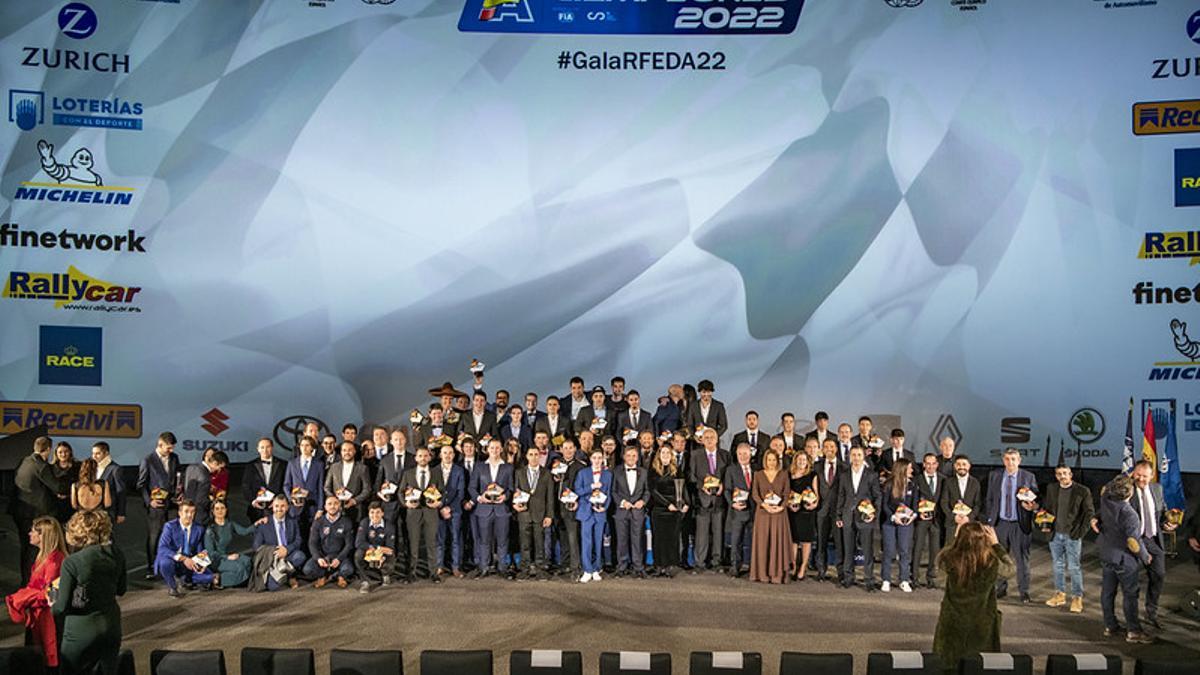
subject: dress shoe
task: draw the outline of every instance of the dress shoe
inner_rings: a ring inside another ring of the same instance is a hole
[[[152,572],[148,572],[143,576],[143,580],[148,581],[154,581],[158,579],[158,576]]]
[[[438,584],[442,583],[443,579],[443,575],[439,573],[435,573],[431,578],[431,582],[434,584]]]
[[[1067,604],[1067,599],[1064,592],[1058,591],[1051,598],[1047,600],[1045,604],[1050,607],[1061,607]]]
[[[176,589],[168,589],[167,593],[169,597],[176,598],[182,598],[182,594]]]
[[[1119,625],[1110,628],[1106,627],[1103,632],[1104,637],[1114,637],[1119,636],[1124,634],[1124,628]]]

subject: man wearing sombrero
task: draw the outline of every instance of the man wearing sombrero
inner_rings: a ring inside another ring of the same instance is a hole
[[[452,410],[451,404],[456,396],[465,395],[464,393],[455,389],[450,382],[445,382],[441,387],[430,389],[429,394],[440,401],[431,405],[428,416],[416,432],[416,447],[428,447],[429,441],[445,434],[452,438],[457,437],[457,423],[446,418],[447,413]]]

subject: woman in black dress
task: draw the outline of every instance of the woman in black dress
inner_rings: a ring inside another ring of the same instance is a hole
[[[804,580],[812,549],[812,544],[816,537],[816,512],[820,505],[821,497],[811,459],[806,452],[798,452],[793,456],[789,476],[793,497],[789,506],[789,521],[793,545],[794,577],[798,580]]]
[[[75,460],[72,447],[66,442],[59,442],[55,448],[54,461],[50,466],[53,477],[59,486],[57,495],[67,495],[63,498],[57,498],[54,515],[64,525],[73,513],[69,497],[72,483],[78,479],[79,473],[79,465]]]
[[[667,445],[660,448],[655,455],[650,473],[650,483],[652,508],[650,514],[652,533],[652,547],[655,566],[660,576],[672,577],[680,564],[680,529],[683,518],[689,508],[683,472],[676,464],[671,446]]]

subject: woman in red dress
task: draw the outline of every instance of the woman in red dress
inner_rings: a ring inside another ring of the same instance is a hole
[[[15,623],[24,624],[32,633],[36,644],[40,644],[44,652],[46,665],[51,668],[57,668],[59,664],[55,623],[47,597],[47,590],[59,577],[61,565],[67,554],[63,531],[58,521],[52,517],[43,516],[34,520],[31,530],[28,534],[31,545],[39,548],[28,585],[6,597],[6,603],[11,620]]]

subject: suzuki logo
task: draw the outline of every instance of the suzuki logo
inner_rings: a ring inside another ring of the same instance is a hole
[[[206,424],[201,425],[200,427],[214,436],[218,436],[230,427],[224,423],[229,417],[218,408],[214,408],[202,415],[202,419],[206,420]]]

